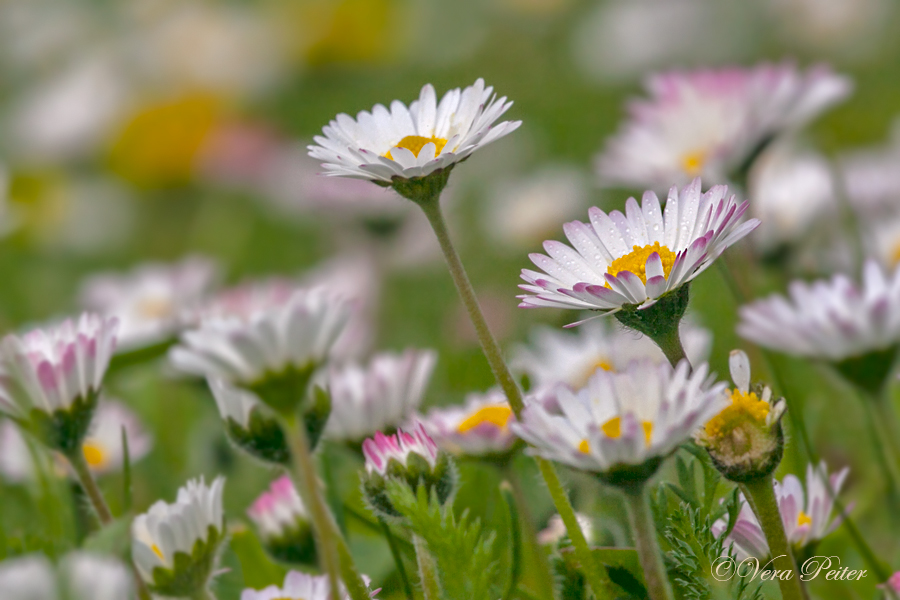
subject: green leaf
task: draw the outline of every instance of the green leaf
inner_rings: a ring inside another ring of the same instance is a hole
[[[129,553],[131,540],[130,533],[131,517],[127,516],[118,519],[89,535],[82,544],[82,549],[102,554],[109,554],[127,558]]]
[[[637,599],[643,600],[648,597],[643,572],[637,552],[634,548],[592,548],[595,559],[605,567],[611,579],[622,591],[618,598]],[[578,561],[572,548],[561,549],[561,553],[570,568],[574,569],[578,567]]]
[[[244,586],[255,589],[261,589],[270,585],[282,585],[287,570],[269,559],[260,542],[253,531],[243,526],[236,526],[232,529],[230,544],[231,550],[237,558],[244,576]]]

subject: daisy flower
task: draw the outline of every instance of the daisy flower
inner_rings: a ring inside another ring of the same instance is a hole
[[[621,372],[631,361],[646,358],[659,364],[667,362],[665,355],[651,339],[635,331],[626,329],[604,320],[592,320],[573,331],[562,331],[556,328],[544,326],[534,329],[530,337],[530,345],[521,345],[514,349],[510,364],[515,371],[527,375],[532,388],[539,389],[562,383],[576,389],[582,388],[597,369]],[[680,332],[688,357],[692,364],[707,361],[713,337],[708,330],[683,321],[680,327]]]
[[[673,186],[669,193],[664,213],[655,192],[645,192],[640,207],[634,198],[628,198],[625,214],[615,210],[608,214],[596,207],[589,210],[590,223],[575,221],[565,224],[564,231],[573,248],[555,240],[543,243],[547,255],[531,253],[530,258],[544,273],[523,269],[521,277],[527,284],[519,286],[529,294],[520,296],[522,308],[553,307],[598,310],[605,314],[613,314],[628,306],[648,308],[665,295],[687,284],[705,270],[729,247],[753,230],[760,222],[754,218],[741,224],[740,219],[748,207],[748,202],[738,203],[734,195],[728,196],[726,186],[716,186],[702,194],[700,180],[696,179],[680,191]]]
[[[55,569],[44,555],[36,554],[7,560],[0,563],[0,597],[6,600],[129,600],[135,597],[131,573],[118,559],[77,550],[64,556]]]
[[[417,419],[440,448],[453,454],[485,457],[506,455],[517,441],[515,436],[508,426],[515,418],[506,397],[498,387],[483,393],[475,393],[467,394],[465,405],[436,408]]]
[[[284,465],[290,463],[290,453],[283,429],[275,416],[268,412],[265,406],[255,394],[233,386],[220,379],[209,378],[207,382],[212,393],[229,438],[244,451],[263,462]]]
[[[331,367],[328,378],[328,386],[331,396],[332,409],[326,428],[326,435],[333,439],[351,441],[358,441],[376,431],[395,427],[405,421],[420,405],[435,365],[437,356],[435,351],[409,349],[401,353],[381,353],[373,357],[366,368],[353,363],[340,367]]]
[[[809,546],[821,540],[837,528],[844,518],[841,514],[832,519],[834,502],[829,491],[829,486],[836,496],[839,492],[849,472],[847,467],[829,476],[826,465],[823,461],[818,467],[808,465],[806,479],[806,494],[797,476],[787,474],[781,482],[774,482],[776,496],[788,543],[800,554]],[[741,507],[737,522],[725,541],[725,549],[732,544],[738,561],[751,557],[763,559],[769,555],[769,548],[764,534],[757,519],[742,493]],[[712,533],[718,535],[727,527],[726,519],[719,519],[713,524]]]
[[[208,487],[202,478],[190,481],[178,491],[176,502],[170,505],[161,500],[153,504],[147,512],[136,517],[132,524],[132,554],[135,567],[152,592],[162,596],[191,597],[206,587],[215,568],[217,551],[225,533],[225,523],[222,502],[224,478],[219,477]]]
[[[283,476],[271,483],[269,490],[258,496],[246,513],[256,526],[264,546],[276,559],[291,563],[315,564],[315,545],[308,512],[293,484],[289,476]]]
[[[86,309],[119,318],[118,345],[120,349],[132,349],[160,342],[177,333],[183,324],[184,311],[202,301],[218,279],[218,268],[211,260],[200,257],[189,257],[175,264],[150,263],[144,264],[125,274],[104,273],[92,276],[84,282],[80,293],[81,303]]]
[[[633,101],[629,107],[630,119],[610,141],[597,162],[598,173],[605,184],[662,189],[674,182],[682,185],[697,177],[723,182],[746,167],[770,141],[786,131],[797,130],[849,95],[852,87],[849,79],[834,74],[826,66],[817,66],[803,73],[790,63],[764,64],[749,68],[731,68],[685,72],[673,71],[651,76],[645,84],[649,99]]]
[[[690,438],[691,434],[725,407],[724,383],[713,383],[705,363],[692,371],[685,360],[674,369],[665,364],[659,365],[646,359],[630,363],[621,373],[599,369],[581,390],[575,391],[564,385],[557,386],[548,398],[552,403],[529,400],[520,420],[510,425],[514,433],[533,446],[531,452],[585,471],[594,472],[610,483],[625,485],[644,481],[655,472],[662,460]]]
[[[250,589],[244,589],[240,600],[336,600],[336,596],[332,595],[327,575],[315,576],[295,571],[287,573],[283,587],[273,586],[258,591]],[[349,600],[351,596],[343,589],[339,600]],[[380,590],[370,591],[370,596],[374,598]],[[368,577],[363,576],[364,583],[368,586],[370,582]]]
[[[407,107],[400,101],[393,101],[389,109],[379,104],[374,106],[371,112],[361,111],[355,120],[347,114],[340,114],[323,129],[324,136],[316,136],[314,145],[309,146],[309,155],[322,162],[326,175],[370,180],[390,185],[395,178],[405,179],[420,178],[450,167],[465,159],[478,149],[513,131],[520,125],[521,121],[507,121],[494,125],[495,121],[508,110],[512,103],[493,95],[493,89],[478,78],[475,84],[462,90],[457,88],[448,92],[437,102],[435,90],[429,83],[422,88],[419,98]]]

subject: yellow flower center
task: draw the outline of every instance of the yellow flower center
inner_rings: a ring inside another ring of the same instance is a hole
[[[583,439],[580,443],[578,447],[578,449],[581,453],[588,454],[590,451],[590,447],[589,443],[587,439]]]
[[[812,521],[811,517],[801,510],[798,516],[798,526],[811,525]]]
[[[893,246],[888,256],[888,260],[891,266],[896,266],[900,261],[900,240],[898,240]]]
[[[151,545],[151,550],[157,555],[160,560],[165,561],[164,555],[156,544]]]
[[[108,456],[100,445],[90,441],[86,441],[82,446],[82,450],[86,461],[90,467],[95,469],[104,467],[108,461]]]
[[[768,403],[759,399],[754,392],[744,393],[735,388],[731,394],[732,404],[724,409],[709,421],[705,427],[705,432],[710,439],[718,439],[748,420],[760,426],[765,424],[770,408]]]
[[[700,175],[706,160],[706,151],[695,151],[687,154],[682,157],[682,168],[690,177],[696,177]]]
[[[608,438],[617,439],[621,436],[621,417],[618,416],[611,419],[601,426],[601,430]],[[645,444],[649,447],[653,429],[653,422],[642,421],[642,425],[645,437]]]
[[[487,423],[492,425],[500,429],[506,429],[510,418],[513,414],[511,408],[507,405],[491,405],[482,407],[468,417],[459,424],[458,429],[458,433],[465,433],[482,424]]]
[[[439,155],[446,144],[447,140],[442,138],[411,135],[405,137],[398,143],[394,146],[404,148],[409,150],[417,157],[424,146],[430,143],[434,143],[435,147],[435,156]],[[394,160],[389,150],[384,156],[389,159]]]
[[[149,298],[140,302],[137,307],[139,313],[146,318],[155,319],[159,319],[170,316],[174,310],[172,304],[169,300],[160,298],[154,299]]]
[[[596,361],[590,364],[588,368],[585,369],[581,377],[573,378],[574,387],[577,389],[583,388],[589,380],[598,370],[611,371],[615,370],[612,364],[604,359],[605,358],[598,357]]]
[[[653,244],[642,247],[634,244],[632,252],[614,260],[608,268],[608,273],[615,276],[624,271],[628,271],[636,275],[646,284],[647,279],[646,272],[646,264],[649,256],[655,252],[659,254],[663,267],[664,277],[668,278],[674,264],[677,255],[665,246],[661,246],[658,241]],[[606,287],[610,287],[607,282]]]

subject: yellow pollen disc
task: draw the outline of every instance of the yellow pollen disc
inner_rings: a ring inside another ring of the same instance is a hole
[[[705,427],[706,434],[711,438],[718,438],[732,430],[741,423],[750,421],[759,426],[764,425],[770,408],[768,403],[759,399],[754,392],[744,393],[735,388],[731,394],[732,404],[724,409],[709,421]]]
[[[798,516],[798,526],[811,525],[812,521],[811,517],[801,510]]]
[[[900,240],[894,244],[888,257],[888,260],[891,266],[895,266],[900,263]]]
[[[446,144],[447,140],[442,138],[432,137],[428,138],[421,136],[411,135],[405,137],[393,147],[401,147],[409,150],[417,157],[424,146],[430,143],[435,143],[435,156],[439,155]],[[394,160],[389,150],[384,156],[389,159]]]
[[[706,158],[706,152],[702,151],[696,151],[684,155],[682,159],[682,168],[689,176],[694,177],[701,175]]]
[[[621,435],[621,418],[617,416],[611,419],[604,424],[601,429],[606,436],[617,440]],[[653,429],[653,422],[642,421],[642,426],[645,437],[645,444],[649,447]]]
[[[664,277],[668,278],[674,264],[677,255],[665,246],[661,246],[658,241],[653,244],[642,247],[634,244],[632,252],[614,260],[608,268],[608,273],[615,276],[624,271],[629,271],[639,277],[644,284],[647,280],[646,271],[647,258],[655,252],[659,254],[663,267]],[[607,282],[606,287],[610,287]]]
[[[170,301],[163,299],[146,299],[138,304],[137,308],[139,312],[143,317],[160,319],[169,316],[173,311],[173,307]]]
[[[152,551],[157,555],[160,560],[165,561],[164,555],[156,544],[153,544],[151,547]]]
[[[458,433],[465,433],[481,424],[488,423],[500,429],[506,429],[509,420],[512,415],[512,411],[510,407],[505,405],[492,405],[483,407],[479,409],[460,423],[458,429]]]
[[[590,447],[589,443],[587,439],[583,439],[580,443],[578,447],[578,449],[581,453],[588,454],[590,451]]]
[[[91,468],[101,468],[107,463],[108,457],[102,448],[98,445],[87,440],[82,446],[82,450],[86,461]]]

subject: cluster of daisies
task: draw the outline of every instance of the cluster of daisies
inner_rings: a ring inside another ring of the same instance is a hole
[[[751,203],[735,195],[778,138],[787,137],[849,94],[850,83],[822,67],[804,72],[785,64],[661,75],[648,81],[649,97],[631,104],[631,117],[597,161],[604,182],[648,188],[640,202],[629,197],[622,211],[591,208],[586,218],[561,225],[568,243],[552,240],[530,258],[538,270],[522,269],[520,307],[580,310],[574,332],[542,327],[508,355],[515,381],[469,394],[461,405],[422,409],[438,354],[429,348],[372,353],[379,272],[365,257],[328,265],[295,278],[251,281],[223,289],[216,264],[197,256],[172,265],[148,265],[126,274],[98,275],[87,282],[80,297],[86,312],[79,317],[6,337],[0,345],[0,410],[9,418],[0,424],[0,473],[13,480],[33,478],[43,470],[74,478],[84,487],[104,525],[113,519],[93,479],[152,452],[153,440],[123,400],[107,398],[102,387],[107,372],[129,361],[162,358],[170,371],[207,381],[229,440],[263,465],[295,475],[306,467],[301,450],[314,451],[322,438],[345,444],[365,460],[360,484],[370,508],[385,521],[402,516],[385,489],[389,479],[426,487],[442,506],[451,501],[458,482],[453,457],[473,458],[501,465],[521,451],[595,475],[603,482],[634,494],[683,444],[698,444],[727,479],[737,482],[770,477],[780,461],[784,442],[780,421],[786,402],[751,381],[749,356],[738,350],[729,357],[733,387],[717,380],[708,367],[712,335],[685,314],[691,282],[760,224]],[[520,121],[496,122],[512,105],[479,79],[473,86],[448,92],[439,100],[429,84],[409,107],[400,102],[332,120],[310,148],[310,156],[323,162],[324,175],[364,179],[389,188],[432,212],[452,170],[482,147],[518,129]],[[229,529],[222,503],[225,479],[188,481],[172,503],[159,500],[131,522],[133,573],[115,559],[76,552],[53,565],[37,555],[0,562],[0,597],[60,598],[60,589],[77,600],[145,596],[208,598]],[[788,298],[780,295],[742,305],[737,332],[745,339],[767,349],[826,362],[862,390],[877,396],[888,384],[900,338],[900,273],[869,260],[859,282],[842,274],[825,281],[790,283]],[[246,512],[272,559],[294,566],[281,587],[245,591],[241,600],[324,600],[334,596],[333,549],[321,541],[341,534],[315,515],[324,508],[317,485],[281,473]],[[848,469],[830,477],[824,464],[810,465],[805,488],[793,474],[772,485],[787,541],[801,553],[830,533],[847,514],[832,514]],[[744,497],[736,522],[716,521],[712,533],[727,535],[727,553],[764,558],[770,554],[769,536],[751,501]],[[374,596],[367,578],[341,571],[343,597]],[[538,538],[556,544],[566,531],[558,516]],[[529,383],[522,408],[509,394],[519,381]],[[651,585],[654,600],[668,596]],[[320,564],[326,574],[309,574]]]

